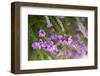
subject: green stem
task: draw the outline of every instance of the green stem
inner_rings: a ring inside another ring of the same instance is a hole
[[[63,32],[65,31],[63,25],[63,24],[60,19],[56,17],[57,22],[58,22],[61,27]]]

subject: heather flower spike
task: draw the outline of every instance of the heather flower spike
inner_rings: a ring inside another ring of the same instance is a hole
[[[60,26],[63,32],[65,31],[63,24],[60,19],[56,17],[56,19]]]
[[[44,16],[46,20],[47,24],[47,27],[50,28],[53,26],[50,21],[48,16]]]

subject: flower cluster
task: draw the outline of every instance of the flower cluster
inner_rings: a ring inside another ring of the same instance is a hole
[[[45,52],[49,53],[57,57],[67,59],[82,58],[86,56],[87,54],[87,48],[84,42],[83,40],[82,42],[81,35],[82,34],[84,34],[83,27],[78,24],[75,29],[77,33],[74,35],[72,35],[68,34],[68,35],[65,33],[58,33],[54,32],[56,31],[53,24],[49,22],[51,21],[47,20],[48,21],[47,28],[48,30],[49,28],[51,33],[47,35],[47,33],[44,29],[40,29],[38,30],[38,34],[39,40],[37,41],[33,41],[32,44],[32,48],[35,49],[41,50]],[[60,23],[62,22],[59,20],[64,18],[64,16],[58,16],[55,18],[59,18],[58,21],[59,25],[60,24],[63,31],[63,32],[67,29],[64,29],[63,24],[64,23]],[[68,24],[67,22],[67,25],[71,25],[71,23]],[[47,17],[46,15],[46,19],[50,19]],[[49,57],[48,55],[49,59],[51,59],[50,55]],[[84,19],[80,19],[83,21],[84,21]],[[81,33],[81,34],[79,33],[80,31]]]
[[[57,56],[60,56],[61,54],[62,53],[60,48],[57,47],[60,45],[65,45],[70,47],[70,45],[71,47],[73,43],[72,36],[68,36],[68,37],[63,35],[57,34],[51,34],[48,38],[48,40],[45,40],[46,34],[46,32],[42,29],[39,30],[39,34],[40,40],[36,42],[33,42],[32,44],[32,48],[35,49],[43,49],[43,50],[51,53]]]
[[[79,58],[84,56],[82,55],[85,55],[87,51],[86,50],[84,43],[83,44],[80,40],[79,42],[80,38],[79,34],[75,34],[77,35],[75,36],[77,40],[78,41],[73,41],[72,36],[68,36],[64,34],[65,35],[57,34],[50,34],[47,38],[46,33],[42,28],[41,30],[40,28],[39,33],[40,40],[32,43],[32,48],[35,49],[41,49],[54,55],[58,57],[61,56],[63,56],[65,54],[63,53],[61,48],[58,47],[60,46],[64,46],[68,47],[75,48],[74,51],[68,50],[70,49],[65,49],[66,54],[66,58]],[[46,37],[47,39],[48,40],[45,39]]]

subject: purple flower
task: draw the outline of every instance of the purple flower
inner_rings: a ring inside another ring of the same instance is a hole
[[[67,41],[63,38],[61,39],[60,39],[58,43],[61,44],[67,44]]]
[[[51,51],[55,50],[56,46],[55,48],[55,45],[51,44],[49,44],[46,49],[46,51],[53,52]]]
[[[81,50],[76,50],[78,51],[75,50],[73,54],[74,56],[74,58],[81,58],[85,56],[86,55],[86,51],[83,49]]]
[[[82,57],[82,56],[79,52],[75,50],[73,53],[73,57],[75,58],[79,58],[78,59]]]
[[[62,39],[59,40],[58,45],[63,44],[67,45],[68,46],[72,46],[72,40],[70,38],[68,41],[62,38]]]
[[[60,50],[56,48],[55,48],[52,53],[57,56],[60,56],[61,54]]]
[[[57,35],[58,40],[59,39],[62,39],[64,37],[61,35]]]
[[[47,41],[42,41],[44,40],[40,39],[39,42],[42,49],[46,48],[48,45]]]
[[[68,39],[68,41],[72,41],[72,36],[69,36]]]
[[[66,56],[68,59],[72,57],[72,52],[69,50],[66,51]]]
[[[77,40],[80,40],[81,39],[79,34],[76,34],[75,36]]]
[[[44,30],[42,29],[40,29],[39,32],[39,37],[45,37],[46,34]]]
[[[72,40],[73,42],[72,37],[73,36],[69,36],[67,41],[67,45],[70,46],[72,46]]]
[[[57,16],[57,17],[62,19],[63,18],[65,17],[63,16]]]
[[[70,46],[72,46],[72,41],[67,41],[67,45]]]
[[[44,48],[45,48],[49,45],[48,44],[45,40],[45,42],[41,43],[41,47]]]
[[[54,25],[51,24],[48,24],[47,27],[50,28]]]
[[[77,25],[76,29],[77,31],[81,31],[81,26],[79,25]]]
[[[84,44],[80,41],[76,41],[75,43],[77,47],[81,49],[84,48]]]
[[[81,49],[80,52],[81,55],[83,56],[87,54],[87,51],[85,49]]]
[[[33,42],[32,45],[33,50],[34,49],[38,48],[41,49],[40,43],[38,42]]]
[[[54,40],[58,37],[57,36],[56,34],[52,34],[49,36],[49,40]]]

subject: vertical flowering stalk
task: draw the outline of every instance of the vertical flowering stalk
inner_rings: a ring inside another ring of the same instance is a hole
[[[81,32],[83,33],[83,36],[87,38],[86,29],[82,23],[79,23],[81,28]]]
[[[50,28],[52,32],[55,32],[55,30],[52,23],[51,24],[50,20],[48,16],[44,16],[46,20],[47,24],[47,28]]]
[[[79,23],[78,27],[79,29],[77,30],[80,30],[85,38],[89,38],[86,36],[88,36],[86,30],[86,29],[79,19],[80,18],[76,18],[76,19]]]
[[[64,28],[62,23],[60,19],[56,17],[57,22],[58,22],[61,27],[63,32],[64,32]]]
[[[48,16],[44,16],[48,25],[46,26],[49,28],[53,26],[50,21]]]

